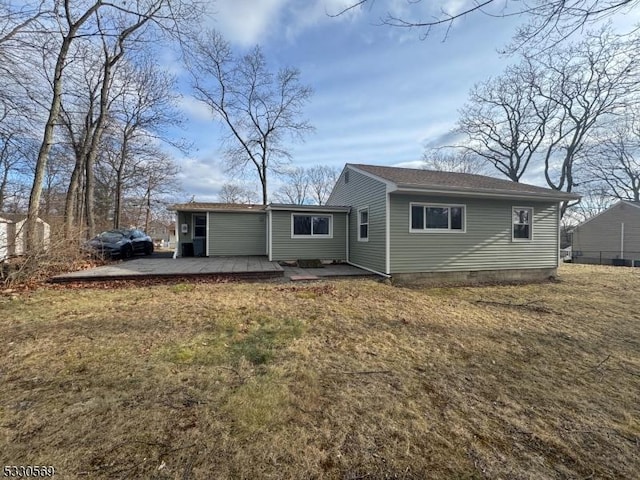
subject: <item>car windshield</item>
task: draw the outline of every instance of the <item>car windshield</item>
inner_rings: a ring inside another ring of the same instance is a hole
[[[96,238],[102,241],[109,242],[116,242],[120,240],[125,234],[125,232],[121,231],[111,230],[113,231],[106,231],[99,234]]]

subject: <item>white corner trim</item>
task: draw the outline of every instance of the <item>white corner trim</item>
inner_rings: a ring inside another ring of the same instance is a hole
[[[559,201],[556,205],[556,210],[557,232],[557,248],[556,263],[556,267],[557,269],[560,265],[560,260],[561,238],[561,231],[560,208],[560,203]]]
[[[210,212],[206,212],[206,229],[205,248],[205,252],[206,258],[210,256],[209,248],[210,242]]]
[[[178,256],[179,247],[180,243],[179,219],[179,213],[180,212],[176,211],[175,218],[175,238],[176,238],[175,242],[176,242],[173,255],[173,259],[176,259]]]
[[[350,224],[349,222],[350,214],[346,214],[348,215],[345,215],[346,229],[346,249],[345,251],[346,261],[349,262],[350,256],[350,230],[349,232]]]
[[[391,252],[390,243],[390,214],[391,216],[390,207],[390,193],[391,189],[388,184],[387,187],[385,202],[385,274],[390,275],[391,266],[390,250]]]
[[[267,244],[268,252],[268,261],[272,261],[273,256],[272,247],[273,242],[272,241],[273,232],[272,225],[272,211],[269,210],[267,213],[267,219],[268,223],[267,227],[268,233],[268,246]]]

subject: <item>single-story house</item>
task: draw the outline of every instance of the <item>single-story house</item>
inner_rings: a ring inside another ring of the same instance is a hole
[[[636,260],[636,265],[640,265],[640,202],[622,200],[616,203],[607,209],[578,225],[574,228],[572,236],[572,260],[577,263],[586,263],[626,265],[632,265]]]
[[[26,215],[22,214],[8,213],[4,213],[0,212],[0,261],[10,257],[24,255],[26,251]],[[45,248],[49,245],[50,239],[50,225],[38,217],[37,224],[37,237],[39,244]]]
[[[486,280],[535,280],[555,275],[559,260],[560,202],[577,199],[577,195],[480,175],[355,164],[346,164],[326,204],[321,206],[272,204],[264,206],[194,203],[175,205],[178,242],[177,256],[191,254],[205,256],[266,255],[272,261],[306,259],[341,260],[369,271],[403,280],[467,281],[471,279]]]

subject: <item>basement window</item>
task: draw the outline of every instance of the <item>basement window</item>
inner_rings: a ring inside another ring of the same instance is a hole
[[[414,233],[441,232],[464,232],[466,220],[466,205],[460,205],[428,204],[410,203],[410,232]]]
[[[332,238],[332,215],[314,215],[292,214],[292,238],[313,238],[317,237],[322,238]]]

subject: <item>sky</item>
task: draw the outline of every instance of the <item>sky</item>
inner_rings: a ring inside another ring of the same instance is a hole
[[[514,60],[497,52],[509,42],[522,19],[517,17],[497,18],[480,14],[471,15],[458,20],[447,33],[445,29],[434,30],[423,40],[421,30],[401,29],[380,25],[380,19],[388,12],[405,17],[418,14],[425,18],[439,13],[440,7],[453,14],[469,3],[464,0],[426,1],[414,4],[409,11],[407,0],[376,0],[372,6],[353,10],[335,19],[326,14],[341,11],[347,0],[216,0],[213,15],[205,20],[206,26],[217,29],[229,41],[236,52],[241,53],[258,44],[262,47],[272,68],[291,66],[300,69],[303,83],[311,86],[314,93],[303,114],[316,129],[303,143],[288,144],[294,166],[328,165],[341,169],[345,163],[361,163],[392,166],[419,167],[425,147],[446,145],[471,86],[502,72],[505,66]],[[195,197],[195,201],[216,201],[220,186],[232,179],[224,172],[222,142],[224,130],[185,88],[179,105],[186,121],[182,135],[195,146],[191,153],[176,159],[182,170],[180,177],[185,199]],[[186,80],[178,65],[167,59],[167,68],[173,68],[181,80]]]

